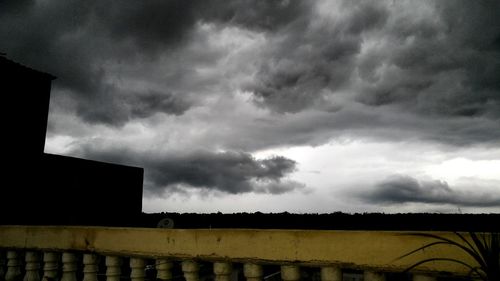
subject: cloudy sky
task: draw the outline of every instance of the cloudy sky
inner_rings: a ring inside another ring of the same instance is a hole
[[[167,211],[190,212],[283,212],[500,212],[500,16],[500,1],[292,1],[251,0],[231,1],[201,0],[97,1],[8,0],[0,2],[0,50],[12,60],[57,76],[53,84],[45,152],[143,167],[145,171],[143,210],[147,212]]]

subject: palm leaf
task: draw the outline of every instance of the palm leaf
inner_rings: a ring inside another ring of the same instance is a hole
[[[394,260],[398,260],[411,255],[415,253],[430,247],[441,244],[449,244],[448,242],[441,241],[437,242],[433,242],[420,247],[399,257]]]
[[[482,233],[478,234],[473,232],[468,233],[472,242],[456,231],[455,233],[461,243],[450,239],[433,234],[423,233],[417,233],[403,234],[408,235],[417,236],[435,239],[438,241],[429,243],[419,248],[399,257],[395,260],[401,259],[422,250],[438,245],[448,245],[459,248],[464,251],[474,259],[479,265],[479,266],[474,267],[460,260],[449,258],[429,258],[415,263],[404,271],[408,271],[418,266],[429,262],[438,261],[445,261],[460,264],[468,268],[469,268],[469,276],[476,275],[483,280],[488,281],[500,281],[500,233]]]
[[[416,263],[404,270],[404,272],[407,272],[416,267],[426,263],[437,261],[447,261],[457,263],[463,265],[468,268],[473,272],[475,272],[479,275],[480,275],[479,271],[477,267],[474,267],[466,263],[459,260],[448,258],[430,258],[418,262]]]
[[[471,232],[470,235],[470,236],[474,242],[475,245],[478,249],[480,254],[484,257],[484,255],[488,253],[488,246],[483,235],[483,240],[485,243],[483,244],[480,240],[476,233]]]
[[[475,247],[464,237],[459,233],[458,232],[454,232],[460,239],[466,243],[471,250],[472,251],[474,252],[474,255],[470,255],[479,263],[479,265],[483,266],[487,263],[485,259],[483,253],[485,252],[481,252],[476,242],[476,247]],[[469,235],[471,236],[476,235],[472,232],[470,232]]]
[[[411,233],[402,235],[406,235],[417,236],[431,238],[438,240],[440,242],[433,242],[423,246],[400,257],[395,260],[397,260],[407,256],[424,249],[440,244],[444,244],[454,246],[460,248],[471,256],[478,262],[480,266],[485,266],[485,263],[481,257],[480,253],[477,252],[473,247],[469,248],[453,240],[442,237],[437,235],[425,233]],[[466,243],[469,244],[471,243]]]

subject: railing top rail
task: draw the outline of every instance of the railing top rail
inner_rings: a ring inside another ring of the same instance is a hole
[[[307,265],[324,265],[337,264],[344,267],[368,269],[372,268],[389,271],[401,271],[418,261],[428,258],[441,257],[451,258],[474,264],[472,260],[462,251],[455,247],[444,245],[418,252],[402,259],[397,258],[434,240],[430,238],[411,235],[411,232],[397,231],[346,231],[324,230],[268,230],[246,229],[166,229],[144,228],[53,226],[0,226],[0,248],[31,249],[63,251],[79,251],[128,256],[161,257],[183,259],[226,260],[246,262],[280,263],[297,263]],[[421,267],[420,271],[443,271],[466,275],[468,269],[458,264],[442,262],[433,262]],[[426,232],[456,240],[455,234],[448,232]]]

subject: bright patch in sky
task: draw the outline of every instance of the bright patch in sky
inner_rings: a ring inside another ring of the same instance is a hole
[[[454,183],[462,178],[475,178],[487,180],[496,180],[500,181],[500,160],[473,160],[460,157],[461,158],[454,158],[435,165],[428,166],[425,170],[431,177],[443,179],[450,183]]]

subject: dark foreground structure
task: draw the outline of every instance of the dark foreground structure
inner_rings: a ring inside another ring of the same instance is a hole
[[[140,226],[147,227],[155,227],[158,221],[165,218],[173,219],[173,227],[183,229],[213,228],[266,229],[291,229],[314,230],[370,230],[383,231],[445,231],[500,232],[500,214],[447,214],[425,213],[386,214],[382,213],[361,213],[351,214],[338,212],[326,214],[304,214],[280,213],[239,213],[229,214],[215,213],[207,214],[185,213],[165,213],[143,214]]]
[[[136,224],[142,209],[142,195],[143,169],[44,153],[49,106],[52,75],[31,69],[0,56],[0,91],[3,98],[1,111],[4,129],[2,140],[2,173],[0,191],[0,224],[53,224],[76,225],[113,225],[130,226]]]

